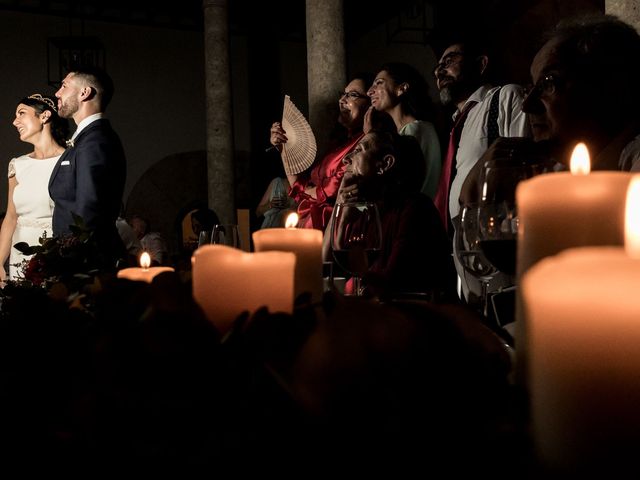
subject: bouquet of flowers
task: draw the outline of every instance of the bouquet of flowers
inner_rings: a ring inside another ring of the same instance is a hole
[[[74,225],[71,226],[70,233],[50,238],[45,235],[39,239],[39,245],[29,245],[23,241],[13,246],[22,253],[31,257],[23,261],[21,278],[14,282],[23,286],[36,286],[51,290],[55,286],[59,291],[62,286],[67,294],[80,291],[86,285],[92,283],[100,264],[100,252],[95,242],[93,233],[86,225],[80,216],[74,215]]]

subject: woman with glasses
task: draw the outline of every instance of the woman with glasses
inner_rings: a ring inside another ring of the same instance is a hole
[[[424,158],[426,169],[426,175],[421,191],[429,197],[434,198],[440,177],[442,162],[439,138],[433,123],[427,120],[433,116],[435,110],[428,95],[428,86],[423,76],[410,65],[403,63],[388,63],[381,68],[374,81],[367,93],[371,99],[372,109],[386,113],[393,119],[399,135],[409,135],[415,137],[420,145]]]
[[[286,175],[290,185],[289,196],[298,203],[299,227],[320,229],[324,230],[331,216],[336,197],[344,172],[345,167],[342,161],[345,155],[353,149],[363,135],[363,126],[365,114],[370,105],[370,101],[367,95],[367,87],[371,84],[372,76],[368,74],[358,74],[346,86],[343,92],[339,92],[338,100],[339,112],[338,121],[341,133],[330,152],[308,170],[297,175]],[[279,122],[274,122],[271,128],[270,142],[281,152],[283,144],[287,142],[286,133]]]

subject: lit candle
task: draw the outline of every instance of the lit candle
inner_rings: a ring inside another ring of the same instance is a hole
[[[125,268],[117,272],[117,277],[134,281],[141,281],[149,283],[153,281],[154,277],[163,272],[174,271],[173,267],[161,266],[150,267],[151,261],[150,256],[147,252],[143,252],[140,257],[140,267]]]
[[[321,230],[306,228],[294,228],[298,221],[298,214],[292,213],[288,217],[284,228],[271,228],[259,230],[252,234],[256,252],[276,250],[281,251],[293,252],[296,256],[296,264],[294,286],[295,284],[295,298],[306,291],[312,294],[312,301],[320,301],[323,288],[322,265],[322,243],[323,239]]]
[[[535,263],[546,256],[553,255],[564,249],[578,246],[613,245],[622,245],[624,240],[624,206],[626,190],[632,175],[626,172],[610,171],[601,171],[589,173],[589,156],[585,144],[577,144],[571,159],[571,172],[559,172],[540,175],[518,184],[516,194],[519,222],[517,257],[517,275],[520,276]]]
[[[293,312],[293,281],[296,258],[294,254],[287,252],[246,253],[238,249],[222,245],[204,245],[195,251],[192,257],[193,296],[208,318],[221,333],[226,333],[240,314],[245,311],[253,312],[264,305],[272,312]]]
[[[523,276],[521,286],[524,312],[528,327],[529,378],[533,435],[540,459],[550,468],[566,470],[609,468],[623,465],[636,467],[635,458],[640,441],[640,299],[638,292],[640,280],[640,176],[636,176],[629,186],[626,205],[626,232],[625,247],[605,246],[569,249],[556,256],[541,260]]]
[[[516,200],[519,220],[516,275],[519,279],[533,265],[545,257],[557,254],[564,249],[583,246],[624,245],[624,208],[626,191],[632,174],[626,172],[610,171],[590,172],[589,152],[584,144],[577,144],[570,161],[571,171],[543,174],[519,183],[516,190]],[[516,382],[523,386],[527,384],[527,327],[521,307],[521,293],[518,289],[516,305],[515,339],[516,349]]]

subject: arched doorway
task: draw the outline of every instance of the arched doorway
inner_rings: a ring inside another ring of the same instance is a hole
[[[195,209],[207,206],[208,197],[207,192],[207,167],[205,150],[175,154],[164,158],[158,161],[143,174],[134,186],[129,195],[125,207],[126,218],[130,218],[134,214],[140,215],[148,220],[152,230],[157,231],[166,239],[170,253],[174,255],[180,253],[182,249],[183,233],[182,227],[185,216]]]

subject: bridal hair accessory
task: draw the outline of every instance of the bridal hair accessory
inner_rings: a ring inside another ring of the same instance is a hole
[[[317,149],[315,137],[307,120],[290,99],[289,95],[285,95],[284,100],[282,127],[285,130],[288,140],[283,146],[281,154],[285,171],[287,175],[294,175],[302,172],[308,169],[312,164],[315,159]]]
[[[69,140],[65,140],[65,144],[67,148],[70,148],[74,147],[74,140],[72,139],[67,139]]]
[[[50,107],[53,111],[57,113],[57,108],[55,104],[50,98],[44,97],[40,94],[33,94],[27,97],[27,98],[35,100],[45,104]]]

